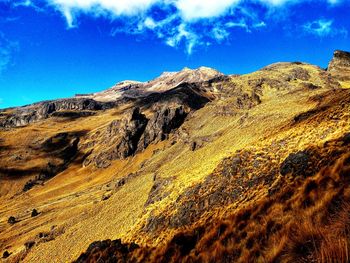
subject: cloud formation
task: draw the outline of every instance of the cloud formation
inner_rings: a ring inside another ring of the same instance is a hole
[[[306,23],[303,27],[306,32],[317,36],[320,37],[334,36],[335,35],[342,34],[347,35],[347,30],[343,29],[344,28],[340,29],[334,28],[333,27],[334,20],[319,19],[311,22]]]
[[[18,45],[16,42],[12,42],[5,38],[4,34],[0,32],[0,75],[2,74],[4,70],[6,70],[8,66],[12,63],[13,53],[18,47]]]
[[[46,7],[53,8],[61,13],[66,20],[68,28],[78,27],[79,17],[87,15],[109,19],[113,22],[118,21],[118,27],[112,28],[111,36],[121,32],[132,34],[143,34],[147,32],[151,32],[169,46],[176,47],[184,43],[187,53],[191,53],[196,46],[203,45],[209,45],[213,42],[221,43],[230,37],[237,30],[243,30],[248,33],[266,28],[269,24],[268,20],[272,14],[299,4],[308,3],[321,3],[332,7],[338,5],[347,0],[214,0],[100,0],[25,0],[20,2],[26,6],[37,6],[44,1]],[[333,20],[324,20],[320,19],[303,25],[303,31],[320,36],[329,36],[335,33]]]

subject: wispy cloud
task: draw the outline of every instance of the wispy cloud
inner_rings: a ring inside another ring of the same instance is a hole
[[[298,4],[315,2],[335,6],[349,0],[214,0],[98,0],[13,0],[18,5],[46,9],[50,7],[60,12],[65,19],[69,28],[74,28],[78,26],[79,18],[83,15],[88,15],[96,17],[103,17],[111,20],[114,25],[111,31],[112,37],[121,32],[131,34],[146,34],[150,32],[170,46],[175,47],[184,45],[187,53],[191,54],[196,46],[207,45],[216,42],[220,43],[229,38],[237,30],[243,30],[249,33],[258,30],[263,30],[268,26],[272,16],[283,17],[286,9]],[[323,37],[341,33],[338,29],[334,32],[332,20],[317,20],[303,25],[303,31]],[[251,6],[258,7],[259,12],[255,12]]]
[[[13,56],[13,52],[15,52],[16,51],[18,47],[18,43],[10,41],[5,37],[3,33],[0,32],[0,75],[6,70],[10,64],[14,62],[12,60]]]
[[[347,31],[345,29],[335,28],[334,25],[334,20],[320,19],[318,20],[312,21],[305,24],[303,26],[304,31],[310,34],[317,35],[315,36],[322,37],[333,36],[339,34],[343,34],[347,35]]]

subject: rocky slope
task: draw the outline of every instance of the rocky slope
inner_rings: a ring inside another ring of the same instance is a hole
[[[126,81],[99,93],[80,95],[74,98],[43,102],[23,107],[1,110],[0,117],[0,247],[4,262],[270,262],[348,262],[350,238],[347,230],[350,224],[349,211],[350,190],[348,182],[349,167],[350,97],[349,82],[350,58],[349,53],[336,50],[327,70],[305,63],[276,63],[251,74],[226,76],[212,69],[203,67],[196,70],[185,69],[176,73],[164,73],[160,77],[146,83]]]

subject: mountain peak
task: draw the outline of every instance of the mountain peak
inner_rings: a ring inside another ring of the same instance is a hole
[[[207,67],[202,66],[196,69],[191,69],[187,67],[183,68],[181,71],[175,72],[164,72],[158,77],[144,84],[143,88],[147,91],[156,91],[158,92],[168,90],[174,88],[182,83],[191,83],[207,81],[218,76],[224,75],[222,73],[214,69]]]

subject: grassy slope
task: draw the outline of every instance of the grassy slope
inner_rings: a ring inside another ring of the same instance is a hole
[[[150,147],[143,153],[124,161],[115,161],[108,169],[96,169],[75,164],[46,183],[44,187],[36,187],[28,192],[11,198],[21,188],[27,179],[2,179],[0,190],[0,230],[2,234],[0,240],[0,251],[7,249],[13,252],[18,252],[17,260],[25,255],[23,244],[32,239],[39,243],[27,253],[24,261],[33,262],[44,262],[51,261],[63,262],[75,259],[94,240],[121,237],[125,240],[135,241],[142,245],[156,246],[176,233],[179,229],[165,229],[160,233],[146,233],[142,231],[149,217],[164,214],[171,216],[177,211],[173,209],[179,196],[188,189],[203,182],[221,163],[224,158],[231,156],[239,149],[253,149],[273,155],[276,165],[292,152],[306,148],[312,142],[320,143],[338,137],[349,129],[349,115],[343,115],[337,122],[327,119],[310,124],[305,122],[290,127],[294,116],[317,107],[317,101],[310,101],[310,97],[333,90],[325,84],[318,68],[308,65],[302,65],[312,75],[309,81],[323,88],[308,91],[300,86],[301,80],[290,81],[290,86],[277,91],[274,87],[264,86],[261,104],[249,110],[235,110],[231,116],[221,116],[216,114],[221,105],[231,105],[233,98],[212,102],[205,107],[194,113],[171,140]],[[11,158],[14,152],[19,153],[25,151],[35,141],[43,141],[59,132],[84,130],[88,132],[106,125],[116,118],[116,114],[110,110],[99,115],[76,120],[68,123],[52,119],[23,128],[2,132],[3,145],[17,148],[1,152],[1,162],[7,167],[28,169],[46,164],[48,160],[39,155],[33,160],[14,162]],[[266,77],[278,79],[296,66],[288,64],[280,66],[271,71],[261,71],[240,77],[232,77],[231,82],[226,88],[227,93],[238,87],[248,93],[252,91],[248,81]],[[154,173],[158,179],[170,179],[171,183],[162,188],[165,197],[145,208],[143,208],[152,187]],[[266,196],[267,189],[262,187],[252,189],[228,207],[229,211],[237,211],[237,204],[248,203]],[[121,188],[115,189],[114,185],[117,179],[137,171],[138,176],[130,180]],[[210,140],[195,152],[190,150],[191,142],[200,140],[204,138]],[[55,238],[49,242],[41,242],[37,235],[41,232],[47,232]],[[6,221],[11,214],[22,220],[13,226],[9,226]],[[272,149],[273,142],[286,141],[286,145],[282,148]],[[37,208],[42,214],[35,218],[30,218],[31,208]],[[112,195],[107,201],[101,201],[102,195]],[[177,139],[176,145],[169,144],[172,139]],[[159,148],[163,150],[153,154],[154,150]],[[332,97],[332,91],[326,96]],[[208,213],[217,213],[215,209]],[[15,260],[14,255],[9,260]]]

